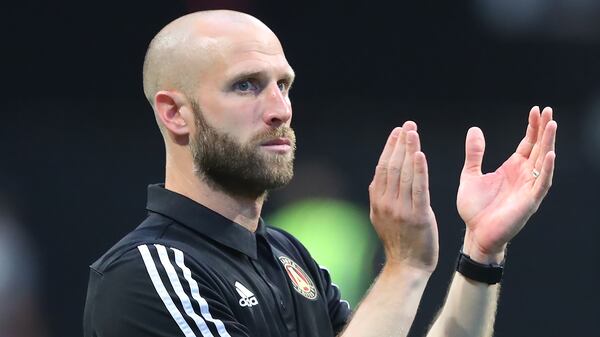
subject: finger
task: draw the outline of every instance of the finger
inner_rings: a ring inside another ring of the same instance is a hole
[[[537,138],[538,125],[540,121],[540,112],[538,106],[534,106],[530,111],[528,120],[528,124],[525,136],[517,148],[516,153],[526,158],[528,158],[532,150]]]
[[[542,112],[540,119],[540,123],[537,129],[537,136],[535,144],[529,157],[529,162],[534,166],[541,152],[541,143],[543,135],[545,128],[548,123],[552,118],[553,112],[551,107],[545,107]]]
[[[386,189],[385,193],[390,195],[391,197],[396,198],[398,194],[398,187],[402,172],[403,164],[405,159],[406,145],[406,138],[407,132],[414,131],[417,127],[415,123],[411,121],[408,121],[403,124],[402,129],[398,137],[397,144],[390,158],[388,165],[387,174]]]
[[[378,195],[383,195],[385,191],[387,179],[388,163],[391,156],[397,143],[399,135],[402,129],[399,127],[395,127],[389,135],[376,167],[375,173],[372,184],[372,192]]]
[[[534,197],[537,202],[540,202],[544,198],[552,184],[555,162],[556,155],[554,151],[551,151],[545,154],[540,174],[536,179],[533,186]]]
[[[399,194],[400,199],[402,200],[404,205],[410,205],[412,204],[408,201],[412,199],[412,189],[414,173],[414,158],[416,152],[420,151],[420,140],[417,131],[408,131],[406,139],[406,153],[403,167],[402,168],[402,174],[400,179]]]
[[[397,140],[399,135],[403,128],[399,127],[395,127],[389,135],[383,150],[380,156],[378,163],[378,165],[387,165],[390,158],[396,145]]]
[[[481,169],[483,157],[485,149],[485,141],[483,133],[478,127],[473,127],[468,130],[465,143],[465,161],[462,173],[472,175],[481,175],[482,173]]]
[[[428,178],[428,168],[425,153],[419,151],[414,154],[413,158],[414,164],[414,176],[412,186],[412,195],[413,209],[421,211],[427,209],[430,205],[430,200]]]
[[[543,160],[544,162],[547,152],[554,151],[555,147],[555,143],[557,128],[557,123],[554,121],[550,121],[546,126],[542,139],[540,143],[540,154],[538,157],[534,167],[535,169],[539,169],[543,164]]]

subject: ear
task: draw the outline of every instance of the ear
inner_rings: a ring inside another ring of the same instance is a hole
[[[189,107],[189,103],[184,95],[178,92],[170,91],[158,91],[154,98],[155,114],[157,115],[157,119],[162,123],[164,127],[176,136],[188,136],[192,130],[190,128],[193,124],[193,114]]]

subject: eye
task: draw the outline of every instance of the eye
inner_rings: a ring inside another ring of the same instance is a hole
[[[280,90],[280,91],[284,92],[286,90],[287,86],[288,85],[284,82],[280,82],[282,81],[278,82],[278,86]]]
[[[277,83],[279,88],[281,92],[285,92],[289,91],[290,86],[288,81],[282,80]]]
[[[246,79],[235,83],[232,88],[237,91],[244,92],[251,92],[259,90],[257,85],[254,81],[250,79]]]

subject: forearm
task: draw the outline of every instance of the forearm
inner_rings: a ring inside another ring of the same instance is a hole
[[[499,284],[491,285],[484,283],[473,281],[456,272],[454,276],[443,308],[426,337],[451,337],[456,336],[467,337],[471,336],[484,337],[492,335],[498,297],[500,288]]]
[[[416,314],[417,309],[431,272],[404,265],[387,263],[384,267],[378,278],[352,317],[346,328],[340,337],[349,337],[354,336],[358,337],[407,336]]]
[[[455,272],[446,300],[441,312],[435,321],[427,337],[447,337],[458,336],[465,337],[474,336],[481,337],[492,336],[498,298],[500,287],[499,283],[491,285],[486,283],[475,281],[464,276],[458,272]],[[488,254],[481,252],[474,243],[468,229],[464,241],[463,251],[474,261],[485,264],[500,263],[504,258],[504,253]]]

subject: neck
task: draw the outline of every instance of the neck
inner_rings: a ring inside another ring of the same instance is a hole
[[[253,232],[257,229],[259,219],[265,197],[264,195],[256,198],[235,196],[214,188],[209,185],[195,173],[192,161],[175,161],[167,152],[167,159],[165,183],[165,188],[183,195],[222,215],[230,220],[239,224]]]

